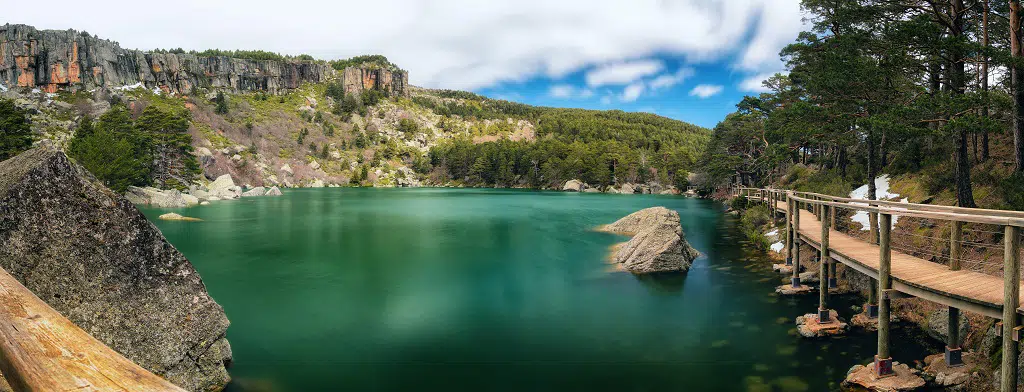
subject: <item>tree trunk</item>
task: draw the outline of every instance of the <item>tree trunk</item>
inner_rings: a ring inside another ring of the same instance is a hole
[[[1024,49],[1021,42],[1021,8],[1019,0],[1009,0],[1010,14],[1010,39],[1012,60],[1011,73],[1012,92],[1014,104],[1012,125],[1014,142],[1014,173],[1024,173],[1024,86],[1020,85],[1024,83],[1021,79],[1024,75],[1024,66],[1020,65],[1024,58]]]
[[[975,207],[970,176],[970,164],[968,148],[967,130],[959,126],[954,132],[955,138],[955,164],[956,192],[959,207]],[[949,49],[950,67],[949,73],[951,92],[954,96],[959,96],[965,93],[966,79],[966,73],[963,49],[956,43]],[[952,28],[950,32],[952,36],[958,39],[964,38],[963,29],[965,8],[962,0],[952,0]]]
[[[987,53],[983,53],[981,68],[982,79],[981,84],[982,91],[985,95],[982,111],[982,116],[986,119],[989,115],[989,107],[987,94],[989,89],[989,57]],[[989,27],[988,20],[990,9],[989,0],[985,0],[983,6],[983,36],[982,38],[984,50],[989,48]],[[989,144],[988,131],[984,130],[982,134],[982,146],[981,161],[987,161],[989,158]]]

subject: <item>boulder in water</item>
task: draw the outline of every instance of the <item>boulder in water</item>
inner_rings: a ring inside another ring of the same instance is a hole
[[[249,190],[243,193],[242,192],[242,197],[247,197],[262,196],[266,195],[267,191],[264,187],[260,186],[261,187],[256,187]]]
[[[686,272],[699,253],[688,244],[682,231],[678,212],[662,207],[652,207],[631,214],[611,224],[602,227],[598,230],[633,236],[629,241],[616,247],[613,256],[614,261],[621,264],[627,271],[636,274],[644,274],[662,272]]]
[[[276,186],[275,186],[273,187],[272,187],[267,191],[265,195],[268,196],[281,196],[282,194],[281,190]]]
[[[198,272],[127,199],[108,189],[84,169],[50,146],[44,145],[0,163],[0,265],[37,296],[88,333],[142,367],[188,390],[221,390],[230,379],[225,367],[232,357],[225,335],[229,322],[220,306],[209,296]]]
[[[563,191],[580,192],[585,189],[585,184],[578,180],[572,179],[573,180],[566,181],[562,188]]]

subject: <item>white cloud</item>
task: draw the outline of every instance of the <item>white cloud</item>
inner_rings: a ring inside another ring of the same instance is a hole
[[[594,93],[592,89],[586,88],[577,88],[573,86],[565,84],[558,84],[550,87],[548,93],[549,96],[560,99],[583,98],[582,99],[593,97]]]
[[[689,96],[696,96],[702,99],[706,99],[719,94],[723,91],[724,87],[720,85],[700,84],[695,87],[690,91]]]
[[[652,90],[654,90],[671,87],[682,82],[686,79],[692,77],[696,73],[694,69],[689,67],[683,67],[673,74],[663,74],[650,81],[649,85]]]
[[[113,0],[93,0],[88,8],[73,0],[51,0],[46,7],[7,7],[4,20],[53,29],[74,28],[117,41],[127,48],[258,49],[293,54],[307,53],[320,58],[340,58],[363,54],[384,54],[408,71],[413,85],[459,89],[474,89],[541,76],[558,79],[572,72],[605,64],[666,54],[690,63],[717,61],[739,52],[738,68],[750,73],[766,72],[759,67],[778,66],[775,54],[794,37],[800,25],[798,0],[559,0],[488,0],[485,7],[473,0],[398,0],[356,1],[308,0],[289,8],[268,0],[182,0],[160,12],[144,13]],[[379,18],[345,18],[345,23],[337,23],[339,15],[388,15],[385,23]],[[72,9],[76,12],[52,12],[56,9]]]
[[[776,73],[764,73],[752,76],[745,79],[740,83],[739,88],[740,90],[746,92],[759,93],[771,91],[766,87],[762,85],[764,81],[772,77]]]
[[[642,82],[636,82],[625,87],[621,96],[620,100],[624,102],[631,102],[636,101],[644,92],[647,86]]]
[[[586,73],[585,77],[587,85],[591,87],[598,87],[608,85],[623,85],[633,83],[640,79],[660,72],[664,67],[663,62],[656,60],[636,60],[634,61],[613,63],[600,66]]]
[[[782,71],[784,65],[779,55],[780,50],[795,40],[801,31],[808,30],[810,26],[803,21],[800,8],[789,6],[786,2],[776,1],[767,1],[760,4],[761,11],[758,18],[758,23],[750,43],[741,53],[738,61],[735,65],[738,69],[755,72]]]
[[[572,96],[574,92],[574,87],[567,85],[553,85],[549,90],[549,96],[556,98],[568,98]]]

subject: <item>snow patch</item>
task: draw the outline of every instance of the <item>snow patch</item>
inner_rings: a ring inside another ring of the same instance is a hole
[[[890,192],[890,178],[888,174],[883,174],[875,179],[876,193],[878,200],[891,200],[898,199],[901,195]],[[851,221],[861,224],[861,231],[870,231],[870,223],[869,214],[865,211],[858,211],[851,217]],[[853,199],[867,199],[868,191],[868,183],[851,192],[849,197]],[[894,215],[891,222],[894,227],[898,221],[899,217]],[[899,201],[903,203],[908,203],[908,198],[903,198]],[[866,206],[866,203],[851,203],[859,205]]]
[[[113,88],[114,90],[125,91],[132,90],[140,88],[144,88],[144,86],[142,82],[138,82],[138,83]]]
[[[8,90],[8,89],[4,84],[0,83],[0,92],[7,92]]]
[[[780,242],[773,243],[770,247],[771,250],[777,253],[781,253],[784,248],[784,244],[780,241]]]
[[[35,88],[31,90],[32,95],[33,94],[37,94],[41,93],[41,90],[39,88]]]
[[[153,92],[156,95],[161,95],[162,91],[159,87],[154,87]]]

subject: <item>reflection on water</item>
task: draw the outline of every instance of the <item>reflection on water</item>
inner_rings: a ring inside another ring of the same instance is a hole
[[[737,245],[736,218],[724,215],[720,203],[666,196],[578,194],[500,190],[417,189],[413,190],[319,189],[290,191],[278,198],[250,198],[187,210],[205,222],[155,221],[171,242],[195,264],[213,297],[224,307],[232,324],[228,332],[234,355],[232,391],[404,390],[471,390],[546,391],[579,390],[818,391],[835,389],[851,365],[868,362],[875,348],[875,334],[859,333],[828,341],[809,341],[795,337],[794,317],[814,310],[816,298],[776,297],[774,287],[784,279],[770,271],[770,261]],[[624,238],[591,230],[642,208],[659,205],[679,211],[688,242],[702,253],[688,273],[639,277],[608,270],[608,248]],[[905,335],[906,329],[896,328],[894,359],[907,363],[939,348],[917,344],[928,339]],[[838,297],[833,304],[845,318],[858,298]],[[167,210],[145,210],[151,220]]]

